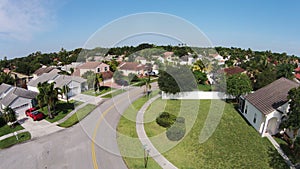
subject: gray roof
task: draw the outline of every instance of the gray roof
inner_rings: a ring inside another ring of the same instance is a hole
[[[52,80],[58,76],[59,76],[58,72],[60,71],[56,69],[53,69],[51,72],[42,74],[42,75],[36,78],[31,80],[28,82],[28,86],[30,86],[37,87],[38,83],[41,83],[46,82],[50,80]]]
[[[0,86],[0,94],[5,92],[9,90],[12,86],[4,83],[3,82]]]
[[[80,77],[64,75],[59,75],[57,69],[55,69],[48,73],[45,73],[37,78],[36,79],[32,79],[28,84],[28,86],[37,87],[38,83],[49,82],[55,82],[55,86],[57,87],[61,87],[65,85],[66,85],[72,81],[75,81],[81,83],[86,82],[86,80]]]
[[[245,97],[245,99],[258,109],[261,112],[266,115],[273,112],[275,110],[284,104],[288,102],[287,95],[288,97],[288,92],[293,88],[299,87],[299,84],[293,81],[289,80],[285,78],[280,78],[272,83],[258,90],[253,93],[249,94]]]
[[[9,92],[4,98],[2,98],[1,102],[4,106],[8,106],[15,100],[20,97],[30,99],[34,99],[36,97],[38,93],[31,91],[21,88],[17,87],[13,87],[15,88]]]

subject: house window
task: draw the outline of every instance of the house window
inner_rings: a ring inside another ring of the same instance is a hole
[[[256,118],[257,114],[255,112],[254,116],[253,123],[256,123]]]
[[[97,68],[97,72],[99,73],[100,72],[100,68]]]
[[[245,114],[247,114],[247,112],[248,106],[246,104],[245,110]]]
[[[107,71],[107,67],[104,67],[105,73]]]

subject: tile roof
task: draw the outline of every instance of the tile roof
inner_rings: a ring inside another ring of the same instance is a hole
[[[101,62],[87,62],[85,63],[84,63],[77,67],[79,69],[94,69],[98,67],[98,66],[102,67],[100,66],[110,66],[106,64]]]
[[[36,74],[38,76],[42,75],[42,74],[51,72],[54,68],[55,70],[55,67],[42,67],[38,69],[32,74]]]
[[[37,95],[38,93],[31,91],[21,88],[17,87],[13,87],[15,88],[9,92],[5,97],[1,99],[1,104],[3,104],[5,106],[10,106],[11,103],[15,100],[20,97],[30,99],[34,99]]]
[[[258,90],[253,93],[247,95],[245,98],[248,101],[254,106],[261,112],[266,115],[273,112],[273,111],[287,102],[288,100],[287,98],[289,90],[293,88],[299,87],[299,84],[293,81],[289,80],[285,78],[280,78],[272,83]]]
[[[237,66],[234,67],[226,68],[223,69],[226,74],[231,75],[232,75],[244,72],[245,70]]]
[[[144,70],[145,68],[145,66],[141,64],[134,62],[124,62],[120,63],[119,69],[124,70],[136,70],[134,71],[139,70]]]
[[[3,82],[0,86],[0,94],[5,92],[9,90],[11,87],[12,89],[12,86],[4,83]]]

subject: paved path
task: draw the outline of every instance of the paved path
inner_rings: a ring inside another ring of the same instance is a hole
[[[289,166],[291,169],[295,169],[294,165],[292,163],[289,159],[285,154],[281,148],[280,147],[280,146],[274,139],[270,134],[266,133],[265,135],[268,139],[273,145],[278,152]]]
[[[138,111],[136,119],[136,129],[138,136],[140,140],[143,145],[147,145],[147,149],[150,150],[149,155],[150,156],[163,168],[166,169],[177,169],[177,167],[170,162],[155,148],[146,134],[144,127],[144,114],[147,109],[152,102],[158,98],[162,96],[159,95],[152,98],[144,104],[142,108]]]

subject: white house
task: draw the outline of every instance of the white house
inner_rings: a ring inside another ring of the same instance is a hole
[[[289,91],[293,88],[299,87],[299,84],[293,81],[289,80],[285,78],[280,78],[272,83],[256,91],[245,96],[241,96],[239,100],[239,111],[252,126],[259,132],[261,136],[264,136],[264,133],[269,133],[271,136],[278,133],[279,124],[281,123],[282,118],[288,111],[289,106],[287,97]]]
[[[136,62],[123,62],[119,64],[118,70],[122,71],[123,73],[123,75],[127,76],[131,73],[138,75],[142,75],[141,76],[145,75],[150,71],[151,71],[149,67],[145,65],[140,64]]]
[[[0,97],[1,95],[0,102],[0,109],[2,110],[6,108],[7,107],[11,107],[17,114],[24,113],[25,110],[32,107],[34,102],[33,100],[35,99],[38,93],[21,88],[5,84],[1,84],[0,87]]]
[[[35,92],[39,92],[37,87],[39,83],[47,82],[50,83],[55,82],[55,87],[57,87],[61,88],[65,85],[67,85],[70,89],[68,96],[71,97],[80,93],[88,89],[86,79],[84,79],[80,77],[63,75],[59,75],[57,71],[58,70],[52,70],[51,72],[47,73],[45,73],[37,78],[31,80],[28,84],[28,89]]]

